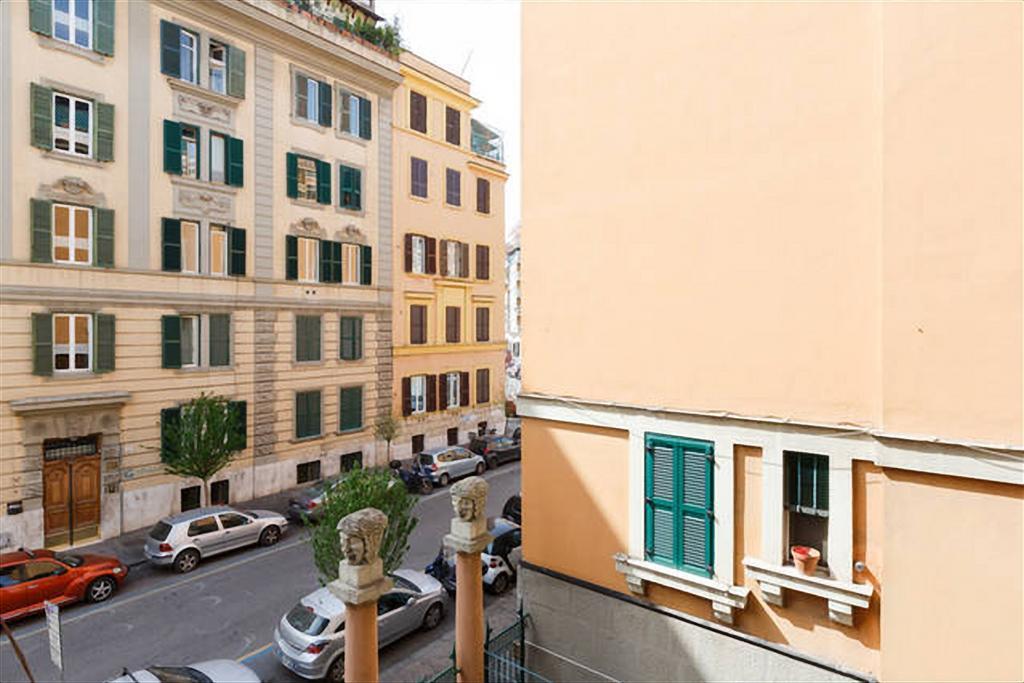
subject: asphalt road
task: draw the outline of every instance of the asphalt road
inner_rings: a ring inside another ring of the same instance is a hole
[[[300,681],[275,661],[270,645],[275,624],[303,595],[319,587],[305,531],[294,525],[280,543],[269,548],[244,549],[204,561],[194,573],[178,575],[146,565],[133,569],[120,593],[105,604],[72,606],[63,611],[64,680],[92,683],[155,664],[183,664],[217,658],[242,660],[266,681]],[[403,565],[421,570],[435,557],[453,514],[446,488],[421,498],[415,510],[420,520],[410,539],[410,549]],[[433,632],[413,634],[381,651],[382,678],[408,664],[408,660],[422,656],[427,670],[435,668],[432,658],[443,668],[445,650],[450,650],[453,615],[448,613],[444,622]],[[40,616],[18,622],[13,632],[37,681],[60,681],[59,671],[50,662],[45,620]],[[484,474],[491,486],[487,514],[498,515],[506,498],[520,489],[518,462]],[[0,680],[11,683],[27,680],[6,637],[0,639]],[[511,593],[488,600],[488,609],[507,609],[514,597]]]

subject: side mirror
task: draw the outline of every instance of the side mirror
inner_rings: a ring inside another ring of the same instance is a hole
[[[407,606],[410,606],[414,604],[415,602],[415,598],[413,597],[409,597],[406,603]]]

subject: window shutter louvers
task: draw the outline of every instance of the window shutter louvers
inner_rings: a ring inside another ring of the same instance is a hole
[[[31,126],[31,145],[46,150],[52,150],[53,120],[53,93],[52,89],[31,82],[30,87]]]
[[[317,201],[322,204],[331,204],[331,163],[318,160],[316,161],[317,171]]]
[[[108,103],[94,102],[95,112],[95,158],[99,161],[112,161],[114,149],[114,106]]]
[[[246,55],[244,51],[236,47],[229,45],[227,48],[227,94],[234,97],[245,98],[245,93]]]
[[[230,276],[245,276],[246,272],[246,230],[241,228],[231,227],[229,230],[229,250],[228,271]]]
[[[162,318],[162,368],[181,368],[181,320],[179,316],[173,315],[164,315]]]
[[[332,125],[332,89],[330,85],[324,82],[318,82],[319,112],[319,125],[329,127]]]
[[[31,217],[31,261],[37,263],[52,263],[52,202],[48,200],[30,199]]]
[[[370,101],[365,98],[359,97],[359,136],[364,139],[369,140],[372,138],[372,106]]]
[[[29,0],[30,30],[43,35],[52,37],[52,0]]]
[[[319,277],[320,281],[326,283],[333,282],[332,249],[333,242],[326,240],[321,240],[320,245],[320,268]]]
[[[341,431],[345,431],[354,430],[362,428],[362,397],[363,389],[360,385],[356,387],[345,387],[340,390],[340,414],[339,427]]]
[[[414,130],[423,133],[427,133],[427,101],[425,96],[414,91],[410,91],[410,127]]]
[[[96,208],[94,212],[95,230],[94,228],[95,251],[94,264],[99,267],[114,268],[114,250],[115,246],[114,235],[114,210],[104,208]]]
[[[172,429],[180,420],[180,407],[170,407],[161,410],[161,460],[166,461],[174,455],[173,449],[171,443],[170,433]]]
[[[413,248],[412,244],[413,236],[407,233],[404,237],[404,269],[407,274],[413,271]]]
[[[286,192],[288,197],[293,198],[298,198],[298,156],[293,153],[286,153]]]
[[[441,239],[440,242],[440,275],[444,277],[448,277],[448,250],[447,248],[448,240]]]
[[[298,240],[297,236],[291,235],[286,235],[286,263],[285,276],[287,280],[297,280],[298,274]]]
[[[226,366],[230,365],[230,314],[210,314],[209,319],[209,365],[216,367]]]
[[[32,374],[42,376],[50,376],[53,372],[53,353],[52,340],[53,332],[52,315],[48,313],[32,313],[32,322],[33,365]]]
[[[180,175],[182,174],[182,144],[181,127],[178,122],[168,120],[164,120],[163,126],[164,142],[164,172]]]
[[[228,136],[226,146],[226,159],[227,163],[226,176],[227,184],[231,186],[240,187],[244,186],[244,143],[241,139]]]
[[[412,414],[411,377],[403,377],[401,381],[402,403],[402,412],[403,416],[408,416]]]
[[[437,240],[431,237],[426,239],[426,272],[429,274],[436,274],[437,270]]]
[[[95,356],[94,371],[98,373],[109,372],[115,370],[116,329],[115,316],[107,314],[95,314]]]
[[[682,542],[681,563],[683,567],[708,576],[712,575],[711,540],[711,531],[712,527],[710,454],[703,449],[697,450],[685,446],[679,448],[682,465],[681,526]]]
[[[436,375],[426,375],[425,388],[426,386],[426,412],[435,412],[437,409],[437,393],[436,388],[438,380]]]
[[[485,280],[489,279],[489,247],[485,245],[477,245],[476,250],[476,277],[479,279]]]
[[[180,27],[168,21],[161,20],[160,25],[161,53],[161,73],[180,79]]]
[[[477,404],[484,404],[489,402],[489,392],[490,388],[489,383],[490,378],[489,369],[478,369],[476,373],[477,395]]]
[[[228,404],[228,410],[233,422],[233,435],[235,440],[234,447],[240,450],[247,448],[247,401],[230,401]]]
[[[115,12],[115,0],[93,0],[94,26],[93,44],[96,52],[113,57],[115,36],[114,26]]]
[[[490,183],[487,179],[481,178],[477,178],[477,211],[486,214],[490,214]]]
[[[365,245],[360,245],[360,265],[361,269],[360,276],[360,285],[372,285],[372,247]]]
[[[440,373],[437,377],[437,399],[439,407],[443,412],[448,406],[448,382],[447,373]]]
[[[645,462],[645,559],[671,566],[676,566],[676,514],[675,459],[674,450],[671,445],[649,442],[646,449]]]
[[[461,251],[460,277],[467,278],[470,276],[469,258],[469,245],[466,243],[460,243],[459,247]]]
[[[181,240],[180,219],[163,218],[162,221],[162,270],[170,272],[180,272],[181,268]]]
[[[470,386],[469,371],[459,372],[459,391],[460,395],[459,402],[460,406],[469,406]]]

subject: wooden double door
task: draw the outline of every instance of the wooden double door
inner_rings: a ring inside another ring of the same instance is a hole
[[[73,544],[99,536],[101,467],[100,458],[98,454],[62,458],[44,461],[43,479],[44,487],[44,542],[47,547]]]

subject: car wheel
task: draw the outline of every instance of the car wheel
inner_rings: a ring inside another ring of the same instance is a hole
[[[419,490],[421,494],[428,494],[432,492],[433,488],[433,484],[430,479],[426,478],[421,479]]]
[[[444,614],[443,605],[440,603],[435,603],[430,606],[425,615],[422,626],[423,630],[431,630],[438,626],[443,618]]]
[[[499,464],[499,460],[495,457],[491,457],[488,461],[488,467],[491,469],[495,469],[497,468]]]
[[[344,683],[344,655],[341,655],[334,660],[328,669],[325,680],[331,683]]]
[[[193,549],[189,549],[181,552],[175,559],[173,566],[174,570],[178,573],[187,573],[192,571],[198,566],[200,559],[199,553]]]
[[[265,547],[274,545],[280,540],[281,534],[279,527],[272,525],[263,530],[259,538],[259,545]]]
[[[497,575],[494,580],[491,587],[494,594],[499,595],[505,592],[509,586],[508,576],[503,573]]]
[[[450,483],[450,478],[447,473],[443,473],[439,479],[439,484],[442,486],[446,486]]]
[[[108,576],[104,576],[96,579],[89,584],[86,590],[85,597],[86,601],[92,603],[97,603],[102,602],[110,598],[116,590],[117,585],[114,579]]]
[[[476,475],[481,475],[485,472],[486,468],[485,462],[481,462],[476,465],[475,471]]]

